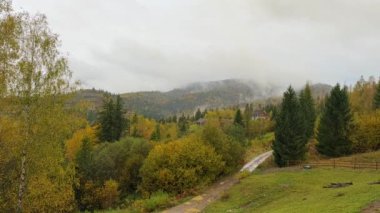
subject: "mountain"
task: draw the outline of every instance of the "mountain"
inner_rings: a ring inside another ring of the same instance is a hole
[[[314,84],[310,86],[310,88],[312,92],[313,98],[317,99],[319,98],[323,98],[327,95],[329,94],[333,87],[331,85],[319,83],[318,84]]]
[[[184,112],[187,113],[193,113],[198,108],[204,109],[207,108],[217,108],[231,106],[251,102],[255,100],[267,98],[278,94],[278,88],[271,86],[262,86],[252,81],[248,81],[233,79],[201,83],[194,83],[182,88],[173,90],[166,92],[147,92],[127,93],[121,95],[125,102],[125,106],[149,117],[160,118]]]
[[[244,104],[259,100],[263,100],[280,96],[283,90],[281,87],[268,84],[264,85],[249,80],[229,79],[228,80],[207,82],[194,83],[181,88],[176,89],[166,92],[153,91],[147,92],[137,92],[120,94],[124,101],[124,106],[127,110],[131,110],[143,115],[157,119],[166,117],[181,113],[192,113],[198,108],[204,109],[209,108],[218,108]],[[77,99],[86,100],[94,104],[95,108],[101,106],[101,97],[107,92],[94,90],[82,90],[78,92]],[[316,84],[311,86],[312,91],[315,96],[323,96],[331,90],[331,86],[324,84]]]

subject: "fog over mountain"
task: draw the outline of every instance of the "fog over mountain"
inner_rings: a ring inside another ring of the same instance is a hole
[[[269,83],[286,87],[288,85],[300,86],[308,80],[333,84],[337,82],[351,84],[361,76],[380,75],[380,0],[362,0],[358,1],[338,0],[280,0],[162,0],[158,1],[138,0],[128,1],[108,0],[68,0],[62,1],[40,0],[14,0],[15,9],[22,8],[31,12],[41,12],[47,15],[52,30],[59,34],[63,43],[62,50],[67,52],[74,77],[82,81],[83,87],[104,89],[113,92],[123,92],[153,90],[169,91],[174,88],[179,88],[192,82],[204,82],[235,78],[242,79],[251,79],[262,84]]]
[[[153,91],[145,91],[129,93],[122,93],[121,96],[124,101],[124,108],[129,111],[133,111],[146,116],[158,119],[181,114],[192,114],[199,108],[203,110],[207,109],[228,107],[240,105],[244,107],[244,104],[253,102],[263,104],[280,103],[282,93],[286,88],[268,84],[264,85],[251,80],[231,79],[221,81],[203,82],[192,83],[185,87],[171,90],[167,92]],[[95,107],[100,107],[102,103],[103,92],[92,90],[83,90],[78,93],[78,100],[84,100],[94,104]],[[331,86],[326,84],[313,84],[311,87],[314,98],[323,97],[330,91]],[[295,88],[298,90],[301,88]]]

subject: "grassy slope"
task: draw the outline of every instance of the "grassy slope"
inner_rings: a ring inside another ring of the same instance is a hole
[[[351,170],[343,169],[313,169],[309,171],[304,171],[300,169],[292,170],[284,169],[279,171],[267,172],[258,172],[242,180],[240,184],[236,185],[223,196],[225,199],[212,204],[204,211],[207,213],[215,212],[219,213],[224,212],[282,212],[286,213],[290,212],[294,213],[298,212],[302,213],[307,212],[357,212],[368,204],[376,200],[380,199],[380,185],[368,185],[369,182],[380,180],[380,171]],[[333,182],[349,182],[352,181],[355,185],[344,188],[336,189],[324,189],[323,186]]]
[[[376,152],[365,153],[352,155],[350,156],[338,158],[337,160],[346,161],[353,161],[355,160],[359,162],[373,162],[377,161],[380,162],[380,151],[376,151]]]

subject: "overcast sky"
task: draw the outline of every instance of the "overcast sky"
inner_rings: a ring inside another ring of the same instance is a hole
[[[13,0],[14,8],[26,10],[32,13],[39,12],[46,14],[52,30],[60,35],[62,42],[62,51],[68,54],[74,77],[82,82],[83,87],[92,87],[105,89],[114,92],[124,92],[144,90],[167,90],[185,85],[192,82],[218,80],[233,78],[247,78],[259,81],[285,85],[289,84],[300,85],[309,80],[315,83],[320,82],[333,84],[339,82],[349,84],[354,82],[361,76],[380,76],[380,0],[197,0]]]

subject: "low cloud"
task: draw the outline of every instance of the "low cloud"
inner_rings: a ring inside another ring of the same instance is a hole
[[[69,58],[75,77],[84,82],[84,86],[106,89],[115,92],[122,92],[144,90],[167,90],[197,81],[208,81],[232,78],[243,78],[282,85],[292,84],[296,86],[308,81],[332,83],[352,83],[362,75],[379,75],[380,59],[380,0],[349,1],[345,0],[318,0],[314,1],[294,0],[180,0],[163,0],[159,1],[143,0],[111,1],[91,0],[70,0],[60,1],[38,0],[14,0],[15,9],[22,8],[33,13],[38,11],[46,14],[52,29],[60,35],[63,42],[62,50],[70,54]]]

